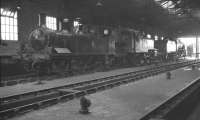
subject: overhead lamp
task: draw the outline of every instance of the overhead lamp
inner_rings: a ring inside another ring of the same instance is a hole
[[[158,36],[156,34],[154,38],[156,39],[154,40],[158,40]]]
[[[69,22],[69,19],[68,18],[64,18],[63,21],[63,22],[67,22],[65,23]]]
[[[73,25],[74,23],[74,26],[79,26],[79,22],[78,21],[74,21]]]
[[[16,10],[21,10],[21,7],[19,6],[15,7],[18,9]]]
[[[178,16],[181,16],[183,14],[179,13]]]
[[[104,31],[104,35],[108,35],[109,32],[108,29],[105,29]]]
[[[161,40],[164,40],[164,37],[161,37]]]
[[[147,34],[147,38],[149,38],[150,40],[151,36],[150,34],[149,34]]]
[[[102,1],[103,0],[99,0],[96,4],[96,6],[100,6],[98,7],[103,6]]]
[[[108,29],[104,29],[103,33],[105,36],[109,35],[111,31]]]
[[[78,20],[82,20],[81,19],[80,17],[78,17],[74,19]]]

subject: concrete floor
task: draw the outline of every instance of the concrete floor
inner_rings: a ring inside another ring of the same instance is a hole
[[[87,96],[92,102],[92,105],[90,109],[91,113],[88,115],[82,115],[77,112],[80,108],[79,99],[77,99],[64,103],[60,103],[56,105],[43,109],[35,111],[10,119],[11,120],[137,120],[146,114],[166,100],[178,92],[193,80],[200,76],[200,70],[199,68],[195,70],[190,70],[192,69],[187,67],[183,68],[173,71],[172,72],[172,80],[167,80],[165,74],[161,74],[157,76],[150,77],[136,82],[125,85],[120,86],[112,89],[101,92]],[[196,119],[191,119],[194,120]]]
[[[149,66],[135,67],[131,68],[127,68],[112,70],[105,72],[100,72],[92,73],[84,75],[75,76],[63,78],[53,80],[49,81],[43,80],[44,81],[42,82],[46,84],[43,84],[38,85],[37,82],[26,83],[24,84],[19,84],[11,86],[0,87],[0,97],[4,97],[9,96],[20,94],[28,92],[36,91],[46,89],[52,88],[65,85],[79,82],[84,81],[97,79],[111,76],[112,75],[117,75],[125,73],[134,72],[134,71],[143,70],[151,67],[155,65],[151,65]]]

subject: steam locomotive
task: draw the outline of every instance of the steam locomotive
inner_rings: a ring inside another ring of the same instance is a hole
[[[76,33],[71,33],[67,31],[54,31],[49,29],[45,27],[39,27],[32,31],[26,44],[23,44],[23,49],[21,49],[20,55],[23,60],[25,65],[27,69],[42,69],[49,72],[59,72],[63,71],[79,69],[79,70],[94,69],[105,67],[127,65],[139,65],[150,64],[154,61],[157,60],[161,61],[166,58],[163,54],[159,55],[154,48],[154,40],[152,39],[145,38],[137,31],[132,29],[122,28],[115,28],[95,26],[86,26],[80,31]]]

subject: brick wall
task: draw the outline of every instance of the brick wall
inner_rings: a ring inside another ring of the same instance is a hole
[[[17,50],[19,47],[19,42],[26,42],[28,39],[30,32],[36,28],[37,26],[38,28],[39,20],[38,14],[43,13],[49,16],[55,16],[53,17],[63,18],[68,16],[68,14],[65,9],[63,3],[62,5],[63,0],[18,0],[18,2],[17,2],[14,0],[2,0],[1,2],[2,6],[0,7],[4,8],[8,8],[12,10],[16,10],[17,6],[19,6],[22,8],[18,10],[18,32],[19,34],[18,41],[2,41],[2,43],[6,43],[8,45],[4,46],[0,45],[0,56],[16,54]]]

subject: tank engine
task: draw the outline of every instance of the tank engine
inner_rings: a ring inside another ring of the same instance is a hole
[[[52,31],[45,27],[40,27],[31,32],[28,42],[25,46],[21,53],[23,60],[26,61],[28,68],[33,69],[45,69],[42,71],[55,71],[59,72],[68,70],[72,71],[79,70],[95,69],[103,67],[107,67],[115,65],[119,65],[120,66],[126,64],[126,65],[135,64],[150,64],[152,61],[154,56],[149,50],[154,48],[154,40],[150,39],[143,38],[134,30],[130,29],[114,28],[94,26],[85,26],[81,32],[77,33],[70,33],[66,31]]]

